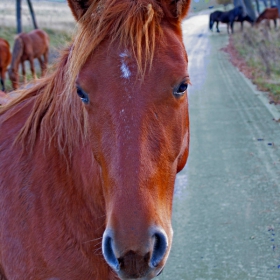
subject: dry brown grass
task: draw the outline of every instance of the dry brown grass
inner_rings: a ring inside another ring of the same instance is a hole
[[[244,29],[244,32],[235,33],[230,39],[230,44],[226,49],[231,55],[232,62],[249,78],[257,85],[260,90],[266,91],[270,92],[271,102],[280,104],[280,67],[279,69],[280,61],[280,30],[269,29],[265,25],[261,25],[257,28],[248,28]]]

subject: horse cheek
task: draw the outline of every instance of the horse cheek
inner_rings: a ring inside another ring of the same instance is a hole
[[[181,147],[181,150],[178,158],[177,169],[177,173],[181,171],[184,167],[187,161],[189,153],[189,121],[188,112],[186,113],[187,117],[186,119],[185,130],[186,130],[184,135]]]
[[[177,169],[177,173],[181,171],[184,167],[186,163],[188,158],[189,150],[190,149],[186,148],[183,153],[183,154],[179,156],[178,160]]]

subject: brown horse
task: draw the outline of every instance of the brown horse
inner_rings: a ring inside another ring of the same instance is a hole
[[[273,20],[276,29],[277,25],[277,18],[279,18],[278,9],[277,7],[272,7],[274,8],[266,8],[258,17],[256,21],[256,24],[258,24],[263,20],[267,20],[267,23],[269,27],[269,21],[272,20]]]
[[[8,42],[9,41],[3,40],[5,39],[0,38],[0,81],[2,86],[2,90],[5,91],[5,77],[8,66],[9,65],[11,61],[11,57],[10,46]]]
[[[188,60],[182,37],[181,22],[190,7],[190,0],[102,0],[68,0],[74,16],[78,21],[77,33],[72,43],[62,54],[55,71],[29,88],[21,90],[20,96],[1,109],[0,114],[0,279],[65,279],[69,280],[138,279],[151,279],[160,274],[167,260],[171,248],[173,231],[171,226],[172,206],[175,176],[184,166],[188,157],[189,129],[187,88],[189,83]]]
[[[42,76],[45,74],[47,67],[48,60],[49,40],[47,33],[40,29],[36,29],[28,33],[21,33],[16,37],[13,49],[11,66],[9,70],[9,76],[12,83],[13,88],[16,89],[19,87],[19,78],[18,74],[19,64],[21,64],[24,83],[26,83],[25,61],[29,61],[32,75],[35,80],[36,76],[34,64],[34,59],[38,59],[41,68]]]

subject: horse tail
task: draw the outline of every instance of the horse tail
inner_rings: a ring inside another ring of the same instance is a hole
[[[210,13],[209,24],[209,29],[212,30],[214,22],[211,16],[211,15]]]
[[[19,34],[18,36],[16,36],[14,45],[12,55],[11,69],[17,71],[21,56],[22,56],[24,48],[24,43]]]

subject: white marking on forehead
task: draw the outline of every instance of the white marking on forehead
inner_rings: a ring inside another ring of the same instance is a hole
[[[121,65],[120,70],[121,68],[122,75],[121,77],[128,79],[131,75],[131,73],[126,63],[125,62],[125,58],[129,56],[126,50],[125,52],[124,52],[119,55],[121,58]]]
[[[124,52],[119,55],[119,56],[123,58],[126,57],[128,57],[128,55],[127,51]]]
[[[131,73],[127,65],[123,62],[122,61],[121,69],[122,73],[122,77],[128,79],[131,75]]]

